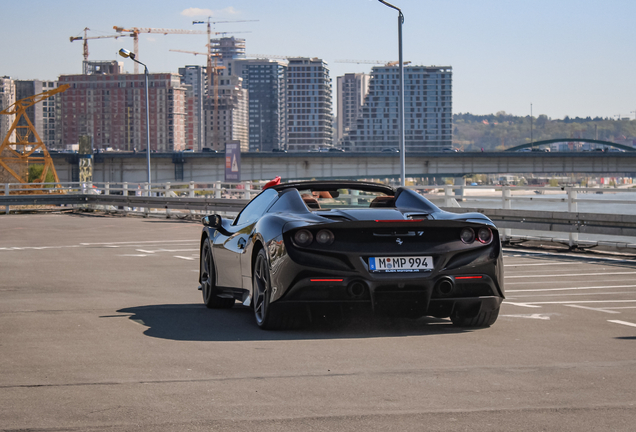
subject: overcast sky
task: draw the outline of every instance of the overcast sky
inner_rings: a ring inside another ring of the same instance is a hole
[[[545,114],[553,118],[571,116],[634,117],[636,109],[635,59],[633,46],[636,42],[636,0],[393,0],[404,13],[404,59],[415,65],[443,65],[453,67],[453,111],[486,114],[504,111],[517,115],[528,115],[532,102],[534,115]],[[69,37],[81,35],[85,26],[90,28],[89,36],[114,34],[113,26],[206,30],[204,25],[194,26],[192,20],[255,20],[259,21],[216,24],[214,30],[232,32],[237,37],[245,38],[248,53],[273,55],[319,57],[328,62],[335,89],[335,78],[348,72],[370,72],[371,64],[337,63],[337,60],[397,60],[397,13],[375,0],[220,0],[216,1],[116,0],[97,1],[77,0],[23,0],[3,3],[0,51],[0,74],[17,79],[56,79],[59,75],[81,73],[82,42],[69,42]],[[148,65],[150,72],[173,72],[187,64],[205,64],[205,57],[168,51],[174,49],[205,51],[205,35],[173,35],[147,34],[140,36],[139,59]],[[116,56],[118,48],[133,49],[132,38],[89,40],[90,60],[124,60],[126,72],[133,72],[133,62]]]

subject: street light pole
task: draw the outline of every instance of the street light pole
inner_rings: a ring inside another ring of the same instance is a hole
[[[133,53],[123,48],[118,51],[121,57],[127,58],[131,58],[135,62],[144,66],[145,88],[145,97],[146,119],[146,135],[147,171],[147,176],[148,188],[151,189],[151,176],[150,153],[150,144],[149,121],[149,98],[148,69],[146,65],[135,58],[137,56]]]
[[[399,8],[383,0],[379,0],[379,2],[393,9],[398,11],[398,34],[399,64],[399,80],[398,103],[398,128],[400,157],[400,166],[401,186],[405,187],[405,151],[406,153],[404,134],[405,125],[404,118],[404,67],[402,49],[402,25],[404,21],[404,16]]]

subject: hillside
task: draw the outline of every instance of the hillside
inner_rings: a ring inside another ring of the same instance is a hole
[[[486,150],[501,150],[521,144],[530,142],[530,133],[531,127],[530,116],[520,117],[502,112],[488,115],[475,115],[467,113],[461,113],[453,115],[453,145],[466,151],[479,151],[482,147]],[[604,140],[624,143],[636,136],[636,120],[613,120],[606,118],[578,118],[551,119],[544,115],[540,115],[533,120],[533,141],[557,138],[586,138]]]

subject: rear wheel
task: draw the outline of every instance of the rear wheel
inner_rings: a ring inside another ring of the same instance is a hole
[[[451,321],[455,326],[466,327],[488,327],[495,323],[498,317],[500,306],[496,308],[488,311],[482,311],[473,316],[466,315],[460,311],[455,311],[451,316]]]
[[[234,298],[221,298],[217,296],[216,281],[214,265],[210,243],[209,239],[206,239],[201,250],[200,265],[201,265],[200,280],[204,304],[209,308],[224,309],[233,307],[235,302]]]
[[[283,330],[298,327],[301,323],[297,314],[291,313],[287,313],[272,306],[270,302],[271,296],[271,286],[269,266],[266,251],[261,248],[256,258],[252,274],[253,286],[252,300],[256,322],[259,327],[266,330]]]

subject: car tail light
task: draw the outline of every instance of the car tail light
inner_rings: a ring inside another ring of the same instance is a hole
[[[324,229],[318,232],[315,237],[317,242],[322,245],[329,245],[333,243],[334,239],[334,235],[330,230]]]
[[[478,232],[477,237],[479,241],[480,242],[484,244],[488,244],[492,241],[493,237],[492,231],[488,228],[487,227],[483,227],[478,230]]]
[[[311,232],[305,229],[303,229],[295,233],[294,238],[295,241],[298,245],[303,246],[307,246],[312,243],[313,239],[313,236]]]
[[[460,234],[460,238],[462,242],[466,244],[470,244],[474,242],[475,238],[475,233],[472,228],[463,228]]]

